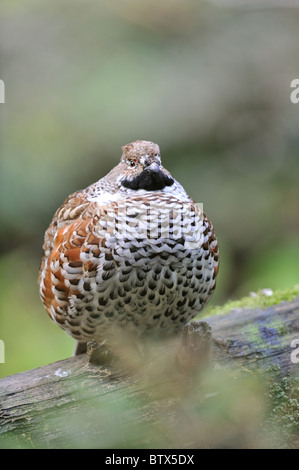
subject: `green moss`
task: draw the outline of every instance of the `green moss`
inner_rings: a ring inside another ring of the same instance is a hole
[[[299,285],[295,285],[294,287],[286,289],[273,291],[273,295],[267,296],[262,294],[258,294],[254,297],[249,296],[238,300],[225,302],[227,303],[223,306],[209,307],[204,311],[204,317],[209,317],[215,315],[222,315],[227,313],[234,309],[247,308],[265,308],[274,305],[278,304],[284,301],[291,301],[299,296]]]
[[[249,342],[253,343],[258,350],[264,350],[269,348],[269,343],[261,336],[260,325],[256,323],[252,322],[245,325],[240,331],[244,334],[246,338]],[[271,348],[278,349],[282,348],[282,343],[288,342],[287,329],[285,324],[279,316],[267,321],[267,328],[271,328],[277,335],[275,341],[271,342]],[[277,341],[278,337],[280,338],[280,341]]]

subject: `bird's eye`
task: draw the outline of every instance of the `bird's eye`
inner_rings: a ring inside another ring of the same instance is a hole
[[[136,166],[136,162],[133,160],[129,160],[129,166],[131,167],[135,167]]]

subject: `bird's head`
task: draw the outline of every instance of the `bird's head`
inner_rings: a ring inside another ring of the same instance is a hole
[[[122,147],[123,154],[122,152],[121,162],[123,169],[120,176],[119,181],[122,186],[129,189],[136,190],[142,189],[149,191],[161,190],[167,186],[171,186],[174,182],[174,181],[170,174],[161,164],[161,159],[159,146],[153,142],[138,140]]]

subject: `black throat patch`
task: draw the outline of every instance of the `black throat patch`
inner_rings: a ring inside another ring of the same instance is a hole
[[[129,189],[135,190],[142,189],[149,191],[161,190],[167,186],[171,186],[174,182],[172,178],[165,174],[161,171],[156,172],[151,170],[145,169],[138,176],[131,180],[129,179],[123,179],[121,183],[125,187]]]

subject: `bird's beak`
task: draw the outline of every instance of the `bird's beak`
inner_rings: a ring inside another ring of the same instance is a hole
[[[151,163],[151,164],[147,166],[147,170],[148,169],[156,173],[158,173],[160,170],[160,165],[158,163],[154,162]]]

